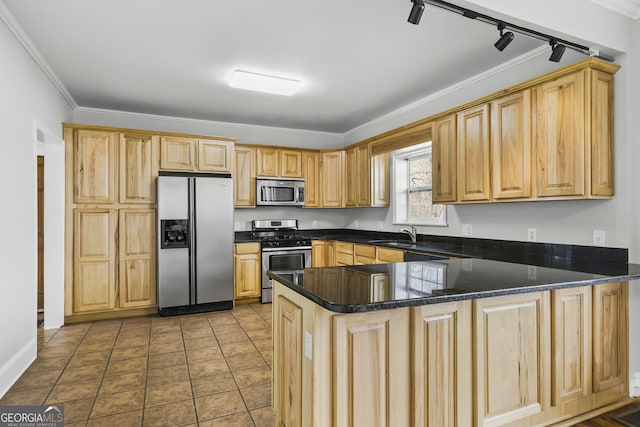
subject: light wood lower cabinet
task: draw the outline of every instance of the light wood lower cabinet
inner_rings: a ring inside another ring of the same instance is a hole
[[[376,247],[376,263],[379,264],[389,263],[404,262],[404,252],[403,250],[387,248],[383,247]]]
[[[234,246],[234,294],[236,299],[261,297],[261,254],[260,243],[256,242],[248,243],[236,243]]]
[[[121,308],[146,307],[156,304],[156,247],[155,234],[156,220],[155,209],[119,209],[119,225],[120,231],[119,246],[119,302]]]
[[[376,264],[376,247],[368,245],[359,245],[357,244],[353,246],[354,261],[354,265]]]
[[[496,426],[525,427],[551,425],[625,399],[628,392],[628,308],[627,283],[615,283],[377,311],[344,314],[328,311],[276,281],[274,285],[274,383],[273,388],[274,408],[281,425],[350,426],[362,425],[465,426]],[[326,283],[330,276],[319,279],[326,270],[310,270],[309,285],[312,289],[316,278]],[[353,286],[360,286],[358,272],[334,268],[325,272],[354,273]],[[366,274],[367,288],[375,288],[375,277]]]
[[[327,263],[327,242],[320,240],[313,240],[312,243],[312,267],[324,267],[328,266]]]
[[[352,243],[336,241],[335,246],[335,265],[340,266],[349,266],[354,265],[354,244]]]

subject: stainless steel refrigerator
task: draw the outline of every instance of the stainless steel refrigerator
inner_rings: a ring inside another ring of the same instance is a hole
[[[169,315],[227,309],[232,309],[234,292],[233,275],[233,183],[230,175],[190,174],[160,172],[158,179],[158,303],[159,315]]]

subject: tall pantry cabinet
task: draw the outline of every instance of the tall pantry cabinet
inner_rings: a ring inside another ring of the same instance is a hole
[[[72,231],[66,233],[65,320],[70,321],[104,317],[111,313],[121,316],[156,312],[156,186],[159,164],[159,142],[157,136],[143,133],[122,132],[99,128],[65,125],[63,130],[66,147],[66,229]]]

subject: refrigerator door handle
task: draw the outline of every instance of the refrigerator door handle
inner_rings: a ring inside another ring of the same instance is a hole
[[[195,189],[195,178],[191,177],[188,180],[188,188],[189,196],[188,194],[189,206],[189,232],[190,236],[189,261],[190,266],[189,271],[190,271],[189,284],[189,296],[190,304],[195,304],[197,299],[196,290],[196,279],[197,275],[196,268],[196,247],[197,243],[196,239],[195,220],[196,208],[195,210],[196,203],[195,196],[196,198]]]

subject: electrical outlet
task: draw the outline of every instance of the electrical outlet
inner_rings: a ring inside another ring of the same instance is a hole
[[[354,222],[354,228],[358,228],[359,226],[359,222],[360,221],[356,220]]]
[[[241,228],[240,222],[235,222],[234,225],[234,231],[239,231]]]
[[[528,279],[531,280],[537,280],[537,267],[535,266],[528,266]]]
[[[316,229],[318,226],[318,222],[317,220],[313,220],[312,223],[312,228]]]
[[[312,335],[309,331],[305,329],[304,334],[304,352],[307,359],[312,360]]]
[[[378,221],[378,229],[382,230],[383,228],[384,230],[384,222],[382,221]]]
[[[528,235],[528,241],[535,242],[537,241],[537,229],[535,228],[528,228],[527,237]]]
[[[471,236],[472,234],[472,225],[470,224],[462,224],[462,235],[465,236]]]
[[[463,259],[462,262],[462,270],[465,271],[472,271],[472,259]]]
[[[593,245],[598,246],[605,246],[606,236],[606,231],[602,230],[593,230]]]

